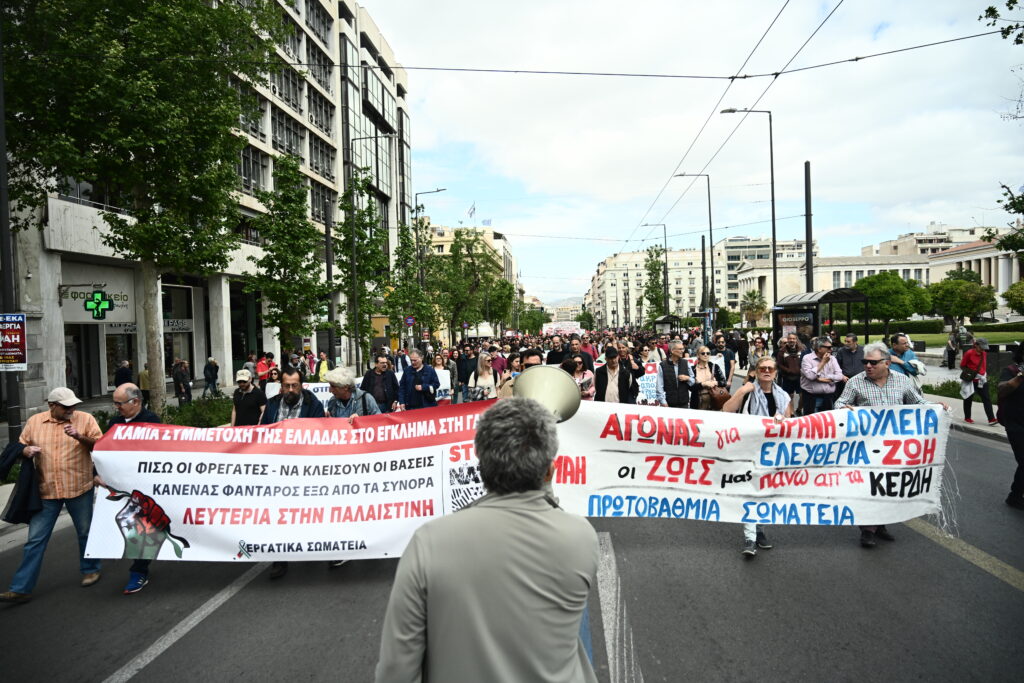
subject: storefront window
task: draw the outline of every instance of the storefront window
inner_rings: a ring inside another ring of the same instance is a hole
[[[134,350],[135,336],[127,334],[106,334],[106,382],[109,389],[117,388],[114,382],[114,376],[122,361],[126,360],[131,361],[134,356]],[[133,378],[137,372],[133,366],[132,371]]]

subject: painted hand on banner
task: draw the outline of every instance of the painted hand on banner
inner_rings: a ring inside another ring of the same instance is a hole
[[[156,559],[164,542],[169,539],[177,558],[182,558],[182,546],[186,548],[190,547],[186,539],[173,535],[170,531],[170,519],[159,504],[153,498],[136,490],[130,493],[105,486],[110,493],[105,497],[109,500],[117,500],[128,499],[123,508],[114,516],[125,542],[123,559]]]

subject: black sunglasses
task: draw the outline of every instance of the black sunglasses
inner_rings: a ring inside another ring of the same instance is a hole
[[[869,359],[864,359],[863,358],[862,363],[867,366],[868,365],[872,366],[876,365],[881,362],[883,362],[882,359],[875,360]]]

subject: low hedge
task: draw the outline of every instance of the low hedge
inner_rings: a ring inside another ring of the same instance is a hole
[[[972,333],[981,332],[1002,332],[1000,331],[1013,332],[1024,331],[1024,321],[1019,322],[996,324],[977,324],[967,327]]]
[[[936,385],[932,384],[926,384],[921,387],[923,393],[936,395],[961,400],[963,399],[960,394],[961,384],[958,380],[949,380]],[[988,381],[986,384],[993,406],[997,404],[997,382]],[[980,404],[980,399],[975,398],[975,402]],[[979,406],[978,410],[984,410]]]
[[[170,424],[197,427],[215,427],[230,423],[233,404],[231,398],[225,397],[200,399],[176,407],[167,405],[164,412],[164,422]]]

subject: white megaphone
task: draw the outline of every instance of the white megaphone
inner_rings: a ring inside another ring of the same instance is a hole
[[[556,365],[536,365],[528,368],[516,378],[513,389],[513,396],[534,399],[552,413],[559,423],[571,418],[578,411],[581,401],[580,389],[571,375]]]

